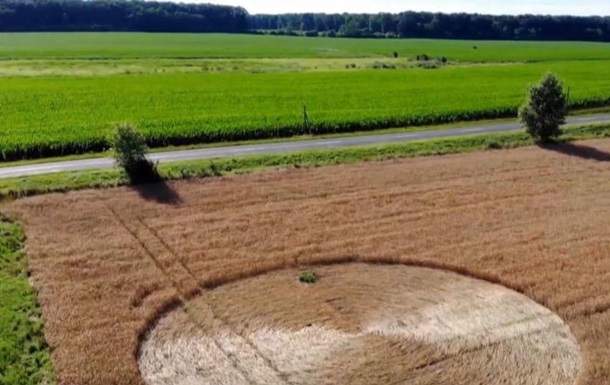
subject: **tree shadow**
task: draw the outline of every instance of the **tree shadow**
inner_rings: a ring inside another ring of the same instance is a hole
[[[183,201],[177,192],[171,188],[161,176],[158,171],[157,164],[147,159],[143,159],[133,163],[130,167],[125,170],[130,183],[131,188],[137,192],[144,199],[148,201],[152,201],[163,204],[176,205]]]
[[[183,202],[183,201],[178,192],[171,188],[165,181],[162,180],[155,183],[134,185],[130,187],[140,195],[140,197],[147,201],[151,201],[162,204],[171,205],[177,205]]]
[[[566,155],[588,160],[594,160],[600,162],[610,162],[610,154],[592,147],[565,142],[567,143],[555,143],[539,144],[539,147],[544,149]]]

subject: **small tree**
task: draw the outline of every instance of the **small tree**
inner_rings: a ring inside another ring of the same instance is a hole
[[[539,142],[547,142],[558,136],[562,133],[560,126],[564,124],[567,113],[568,96],[564,92],[562,83],[553,73],[547,73],[543,77],[538,85],[530,86],[526,103],[519,109],[519,117],[520,121],[524,126],[527,132]]]
[[[146,158],[148,150],[144,137],[133,127],[128,124],[118,124],[111,142],[114,150],[114,155],[117,165],[123,169],[129,178],[131,183],[135,184],[151,182],[158,180],[159,176],[155,164]]]

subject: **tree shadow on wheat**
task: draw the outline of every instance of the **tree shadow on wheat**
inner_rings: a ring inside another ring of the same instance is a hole
[[[579,158],[587,160],[592,160],[600,162],[610,162],[610,153],[605,152],[593,147],[565,142],[567,143],[553,143],[539,144],[539,147],[543,149],[565,155]]]

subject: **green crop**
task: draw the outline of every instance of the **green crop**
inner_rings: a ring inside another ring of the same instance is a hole
[[[414,69],[396,70],[252,74],[248,73],[144,75],[126,75],[103,77],[10,78],[0,80],[0,150],[4,159],[30,158],[106,150],[110,133],[115,123],[126,122],[134,124],[143,132],[150,146],[159,146],[278,137],[309,133],[329,133],[513,116],[524,99],[527,85],[535,82],[548,70],[556,72],[570,89],[572,105],[582,107],[610,104],[610,77],[599,75],[608,72],[610,61],[569,62],[463,67],[448,67],[435,70]],[[308,108],[309,126],[304,127],[302,113],[304,104]]]
[[[419,39],[370,39],[314,38],[275,36],[208,34],[120,33],[1,33],[0,38],[0,58],[166,58],[334,58],[357,57],[391,57],[395,51],[403,58],[426,54],[431,57],[443,56],[452,61],[483,62],[518,62],[610,59],[610,45],[606,43],[560,42],[480,41],[431,40]]]
[[[149,145],[154,147],[197,143],[280,137],[309,133],[328,133],[514,116],[528,86],[549,70],[557,72],[571,90],[572,107],[602,106],[610,102],[610,45],[601,43],[545,42],[487,42],[428,40],[397,40],[306,38],[246,35],[198,34],[90,33],[0,33],[0,58],[6,59],[1,66],[6,77],[0,78],[0,160],[54,156],[104,150],[109,146],[108,138],[114,124],[125,122],[135,124],[144,134]],[[410,59],[424,53],[431,57],[444,56],[452,63],[462,63],[429,70],[409,68],[420,64]],[[303,124],[303,106],[308,106],[309,124]],[[385,59],[394,52],[399,52],[400,59]],[[302,73],[299,60],[308,71]],[[471,62],[486,63],[471,66]]]

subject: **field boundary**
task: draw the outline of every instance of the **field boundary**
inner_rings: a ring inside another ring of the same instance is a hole
[[[19,223],[0,214],[0,353],[0,384],[8,384],[37,385],[44,384],[51,385],[55,383],[50,349],[44,338],[42,316],[36,293],[28,281],[28,275],[27,259],[23,250],[25,239],[22,229]]]
[[[214,177],[235,173],[242,173],[275,168],[299,167],[312,167],[360,162],[407,158],[423,156],[434,156],[481,151],[497,150],[534,145],[534,141],[523,132],[503,133],[475,135],[374,146],[355,147],[336,150],[318,150],[285,154],[263,155],[235,158],[227,158],[179,162],[159,165],[160,174],[164,181]],[[58,193],[86,189],[102,189],[128,185],[128,178],[117,169],[69,172],[20,178],[0,179],[0,200],[14,200],[22,197],[52,193]],[[571,127],[558,141],[556,145],[581,140],[605,138],[610,137],[610,124]]]
[[[424,130],[410,129],[394,132],[385,132],[378,134],[373,134],[361,131],[356,134],[336,134],[320,138],[313,136],[306,138],[286,139],[275,142],[263,143],[252,141],[235,145],[224,145],[191,149],[183,149],[177,148],[171,151],[150,153],[149,159],[156,162],[168,163],[186,160],[213,159],[254,155],[266,155],[327,149],[342,149],[351,147],[380,145],[411,142],[421,140],[457,137],[471,135],[516,131],[523,128],[519,123],[511,121],[491,121],[481,121],[475,125],[444,126],[431,126]],[[115,167],[115,160],[107,156],[106,158],[88,158],[62,161],[61,158],[55,161],[11,166],[0,167],[0,178],[29,176],[66,171],[80,171],[90,169],[106,169]],[[580,124],[601,124],[610,123],[610,114],[599,114],[568,117],[566,128]]]
[[[401,117],[380,117],[363,120],[315,121],[310,120],[306,123],[293,119],[295,123],[290,124],[254,127],[233,131],[211,130],[201,129],[194,132],[144,133],[146,144],[151,148],[159,148],[175,146],[186,146],[207,143],[218,143],[238,141],[250,141],[276,139],[286,139],[298,136],[309,135],[316,136],[328,134],[343,134],[361,132],[371,132],[399,127],[418,127],[473,122],[484,120],[503,119],[517,116],[518,106],[511,107],[465,111],[457,111],[450,114],[428,115]],[[108,152],[111,148],[111,142],[107,135],[97,134],[86,139],[86,141],[56,140],[46,143],[25,143],[5,145],[0,152],[0,160],[4,162],[86,154],[93,152]],[[573,101],[570,106],[571,110],[594,109],[610,107],[610,97]]]

